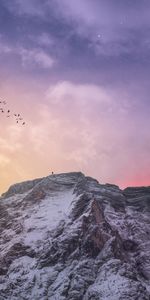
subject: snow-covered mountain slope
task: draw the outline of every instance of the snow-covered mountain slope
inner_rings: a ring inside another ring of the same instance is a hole
[[[99,184],[96,180],[85,176],[81,173],[70,173],[66,174],[53,175],[43,178],[14,185],[0,198],[0,300],[109,300],[150,300],[150,187],[128,188],[122,191],[117,186],[108,184],[104,185]]]

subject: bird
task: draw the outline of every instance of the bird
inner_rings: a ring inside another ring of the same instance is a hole
[[[26,123],[20,113],[12,113],[9,107],[8,108],[6,111],[4,108],[4,106],[8,104],[7,103],[6,101],[1,99],[0,102],[0,112],[4,114],[5,114],[6,118],[14,117],[15,120],[18,125],[20,124],[21,125],[26,125]]]
[[[5,101],[0,101],[0,103],[6,105],[6,101],[4,100]]]

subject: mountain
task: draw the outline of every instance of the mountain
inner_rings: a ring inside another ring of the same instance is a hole
[[[129,300],[150,300],[150,187],[127,188],[121,191],[118,186],[109,184],[102,185],[96,180],[81,173],[68,173],[66,174],[51,175],[47,177],[14,185],[0,198],[0,300]]]

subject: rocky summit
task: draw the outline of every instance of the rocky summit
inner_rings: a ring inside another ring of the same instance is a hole
[[[68,173],[66,174],[51,175],[47,177],[14,185],[0,198],[0,300],[102,300],[150,300],[150,187],[127,188],[121,191],[118,186],[109,184],[102,185],[96,180],[79,173]]]

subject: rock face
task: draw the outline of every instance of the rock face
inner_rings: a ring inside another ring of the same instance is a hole
[[[17,184],[9,189],[0,199],[0,300],[102,300],[150,300],[150,295],[150,187],[132,188],[121,190],[117,186],[108,184],[104,185],[99,184],[96,180],[85,176],[81,173],[70,173],[66,174],[52,175],[44,178]]]

